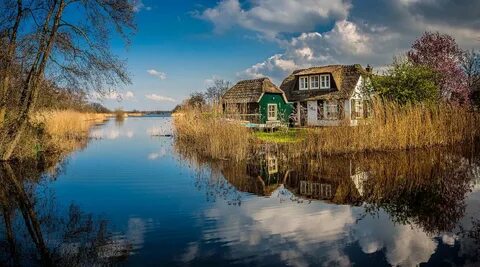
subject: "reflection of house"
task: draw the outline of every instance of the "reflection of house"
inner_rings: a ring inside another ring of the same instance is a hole
[[[287,122],[291,113],[292,107],[288,102],[283,91],[281,90],[267,78],[262,78],[258,79],[240,81],[236,84],[225,93],[222,98],[222,102],[224,111],[227,114],[239,116],[242,120],[246,120],[251,122],[264,124],[268,122]]]
[[[300,181],[300,193],[301,195],[310,197],[318,199],[331,199],[332,197],[332,188],[331,184],[323,183],[319,183],[308,181]]]
[[[368,173],[366,172],[359,171],[354,174],[350,176],[357,189],[357,190],[361,197],[364,193],[364,184],[368,179]]]
[[[278,160],[276,156],[267,156],[267,170],[269,175],[278,173]]]
[[[367,75],[371,70],[370,66],[365,70],[359,65],[328,65],[330,66],[314,67],[295,71],[283,81],[281,88],[285,93],[289,101],[294,103],[294,110],[292,117],[296,121],[296,125],[303,126],[320,126],[357,125],[359,120],[368,116],[369,111],[368,96],[365,92],[365,85],[369,83],[369,79]]]

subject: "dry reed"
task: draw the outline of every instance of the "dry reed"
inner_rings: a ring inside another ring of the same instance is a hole
[[[443,104],[434,106],[418,105],[411,105],[403,106],[393,103],[382,104],[378,103],[374,107],[374,117],[366,121],[362,125],[355,127],[346,126],[317,128],[307,131],[305,139],[299,148],[304,153],[313,155],[321,153],[336,154],[369,151],[404,150],[408,149],[453,145],[462,142],[473,141],[480,133],[477,124],[479,120],[479,114],[473,112],[467,108]]]
[[[341,154],[371,151],[404,150],[437,146],[448,146],[463,142],[471,142],[480,135],[480,130],[477,125],[480,120],[480,115],[465,107],[453,106],[445,104],[433,105],[401,105],[394,103],[375,103],[373,112],[374,116],[355,127],[349,126],[309,128],[302,135],[302,139],[295,143],[279,144],[284,153],[293,158],[307,156],[314,156],[318,157],[324,154]],[[188,110],[181,113],[177,113],[174,119],[177,141],[184,142],[205,156],[216,159],[231,159],[237,161],[246,159],[250,156],[249,152],[254,152],[259,142],[249,130],[237,123],[222,118],[221,114],[215,113],[214,114],[192,110]]]
[[[215,159],[232,159],[237,161],[245,159],[248,155],[251,141],[253,140],[253,137],[248,129],[237,123],[230,121],[224,119],[211,113],[203,113],[192,110],[185,110],[180,113],[174,113],[175,137],[177,141],[186,143],[194,150],[204,156]]]
[[[69,110],[50,110],[46,111],[41,111],[36,113],[31,120],[31,127],[24,134],[21,142],[14,153],[14,158],[20,160],[25,160],[29,158],[35,158],[41,153],[45,155],[59,157],[76,149],[83,147],[87,142],[89,135],[89,130],[93,125],[104,122],[108,118],[109,114],[89,113],[85,113]]]

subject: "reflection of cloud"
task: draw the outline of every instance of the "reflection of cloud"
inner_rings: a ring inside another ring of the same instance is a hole
[[[164,157],[167,153],[167,148],[165,147],[161,147],[159,151],[157,152],[153,152],[148,155],[148,159],[150,160],[154,160]]]
[[[132,138],[134,136],[134,132],[130,130],[126,132],[126,136],[129,138]]]
[[[395,266],[415,266],[423,262],[427,262],[437,247],[437,243],[417,226],[413,225],[395,225],[387,214],[383,213],[378,217],[374,217],[368,216],[353,227],[355,240],[358,240],[360,246],[363,252],[369,254],[385,249],[386,258],[389,263]]]
[[[111,130],[106,134],[106,138],[112,140],[116,139],[120,136],[120,132],[117,130]]]
[[[155,126],[147,129],[147,134],[151,136],[161,136],[170,135],[172,134],[172,130],[171,125],[163,125],[160,127]]]
[[[159,158],[160,156],[160,154],[158,153],[151,153],[148,155],[148,159],[150,160],[154,160]]]
[[[144,242],[144,237],[146,230],[146,223],[140,218],[130,218],[128,221],[128,227],[126,235],[126,237],[130,244],[132,244],[134,249],[138,249],[141,248]]]
[[[102,129],[95,129],[90,132],[90,136],[91,138],[100,139],[105,139],[114,140],[121,136],[121,132],[119,130],[115,129],[106,130]],[[133,137],[133,132],[127,132],[125,135],[130,138]],[[131,136],[128,135],[131,134]]]
[[[363,208],[314,202],[310,203],[280,202],[278,198],[285,198],[285,194],[289,195],[288,191],[283,188],[279,188],[268,198],[254,197],[242,202],[240,206],[233,207],[219,201],[213,208],[204,212],[205,220],[216,221],[216,228],[205,232],[201,240],[192,244],[184,253],[183,259],[187,262],[193,258],[192,254],[202,254],[203,244],[211,242],[217,242],[228,245],[231,249],[227,256],[236,259],[262,256],[259,251],[271,251],[271,247],[283,246],[279,258],[283,264],[298,266],[308,266],[311,261],[323,262],[325,266],[349,266],[354,264],[344,250],[346,244],[358,242],[362,251],[368,254],[380,251],[384,252],[387,261],[393,265],[414,266],[423,262],[427,262],[436,249],[437,245],[436,241],[414,225],[400,225],[394,224],[386,213],[382,212],[376,217],[368,216],[356,223],[356,219],[364,212]]]

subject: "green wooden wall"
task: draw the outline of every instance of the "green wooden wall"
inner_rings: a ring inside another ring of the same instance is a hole
[[[286,103],[282,95],[281,94],[265,93],[259,102],[259,106],[261,117],[260,119],[261,123],[266,123],[267,119],[267,105],[270,104],[277,104],[278,108],[278,120],[288,123],[293,107],[290,103]]]

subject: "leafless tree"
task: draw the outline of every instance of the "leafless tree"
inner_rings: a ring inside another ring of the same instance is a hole
[[[474,50],[470,50],[465,52],[463,57],[462,66],[466,74],[467,78],[467,82],[469,89],[472,94],[472,98],[475,104],[480,105],[480,53]]]
[[[206,99],[212,104],[217,104],[220,102],[221,98],[226,91],[231,87],[231,83],[228,81],[220,79],[217,79],[213,81],[213,85],[209,86],[206,90],[205,95]]]
[[[9,160],[29,124],[29,119],[35,110],[41,86],[46,81],[54,81],[58,87],[75,88],[80,91],[93,90],[102,91],[106,89],[130,82],[125,63],[110,51],[110,42],[113,36],[120,36],[128,45],[130,36],[134,31],[134,1],[122,0],[16,0],[16,6],[13,0],[7,0],[6,4],[0,5],[0,14],[11,14],[13,23],[4,26],[1,49],[5,50],[5,62],[0,74],[0,98],[2,121],[0,132],[4,138],[0,143],[0,160]],[[14,5],[17,12],[12,11]],[[11,80],[15,76],[16,82]]]

